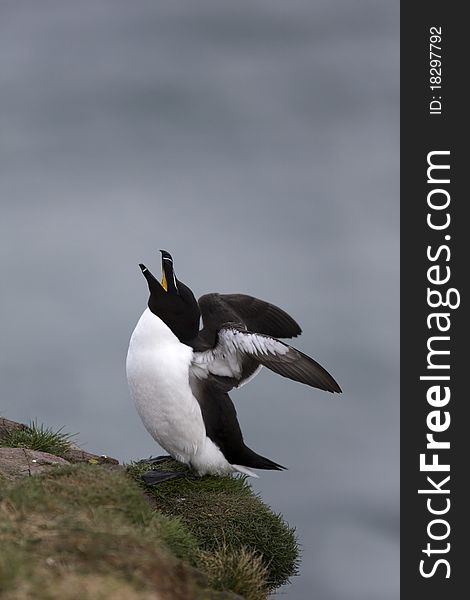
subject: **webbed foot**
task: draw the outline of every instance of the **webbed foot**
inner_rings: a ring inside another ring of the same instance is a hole
[[[167,481],[181,478],[194,479],[197,477],[191,473],[185,471],[169,472],[155,470],[151,470],[142,475],[142,480],[148,485],[156,485]]]

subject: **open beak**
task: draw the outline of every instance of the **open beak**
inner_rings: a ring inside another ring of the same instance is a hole
[[[148,283],[151,292],[158,293],[158,289],[168,292],[170,290],[179,293],[176,279],[173,268],[173,260],[171,256],[168,252],[161,250],[162,256],[162,280],[160,283],[144,264],[138,264],[141,270]]]
[[[165,271],[162,264],[162,278],[161,285],[165,292],[168,292],[168,284]]]
[[[175,274],[174,273],[173,261],[172,257],[168,252],[164,250],[160,250],[162,256],[161,260],[162,262],[162,280],[161,285],[166,292],[168,292],[168,288],[174,288],[178,292]]]
[[[149,288],[156,283],[160,285],[158,281],[148,268],[143,264],[139,264],[139,266],[141,270],[149,285]]]

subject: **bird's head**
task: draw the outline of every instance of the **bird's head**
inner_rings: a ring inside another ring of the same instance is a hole
[[[200,312],[198,304],[190,288],[177,279],[174,270],[173,257],[166,251],[161,249],[162,261],[162,279],[161,284],[145,265],[141,264],[139,266],[148,284],[150,294],[148,304],[150,311],[161,319],[172,331],[182,343],[188,342],[198,335],[199,328]]]

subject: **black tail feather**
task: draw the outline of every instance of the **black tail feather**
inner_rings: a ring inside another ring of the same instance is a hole
[[[250,468],[265,470],[275,470],[279,471],[286,470],[287,468],[271,460],[256,453],[252,450],[246,446],[237,458],[236,464]]]

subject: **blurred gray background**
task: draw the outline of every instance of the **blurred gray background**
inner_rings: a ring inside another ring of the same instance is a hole
[[[246,292],[280,304],[302,324],[305,334],[294,343],[330,369],[345,392],[336,397],[264,372],[249,385],[232,394],[248,444],[261,453],[290,467],[286,473],[264,473],[252,484],[298,531],[303,548],[302,574],[281,592],[291,600],[390,600],[398,593],[398,1],[373,0],[127,1],[121,0],[35,1],[0,0],[1,350],[0,414],[25,422],[35,418],[54,427],[66,426],[87,449],[129,460],[158,453],[128,398],[124,366],[129,336],[147,300],[147,289],[136,263],[142,261],[159,272],[159,247],[173,252],[178,275],[198,295],[209,291]]]

